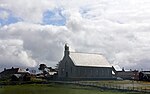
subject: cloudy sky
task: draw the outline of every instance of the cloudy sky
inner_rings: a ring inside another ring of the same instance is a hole
[[[44,63],[50,66],[54,66],[62,59],[63,53],[63,47],[66,42],[71,46],[71,50],[74,50],[78,52],[99,53],[103,54],[109,61],[113,65],[123,67],[127,69],[141,69],[150,70],[150,65],[149,67],[150,59],[150,0],[0,0],[0,68],[8,67],[8,68],[12,66],[17,67],[37,67],[40,63]]]

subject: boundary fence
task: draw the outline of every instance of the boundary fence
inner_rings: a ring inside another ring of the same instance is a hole
[[[150,93],[150,88],[146,87],[147,86],[143,87],[135,87],[134,85],[132,86],[125,86],[124,84],[120,85],[122,84],[97,84],[90,82],[85,82],[75,81],[71,82],[63,81],[57,81],[54,83],[65,84],[72,84],[81,86],[85,86],[99,88],[105,90],[115,90],[125,92],[139,92],[146,93]]]

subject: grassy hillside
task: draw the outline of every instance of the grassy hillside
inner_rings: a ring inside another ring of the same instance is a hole
[[[85,87],[70,85],[64,85],[52,84],[48,85],[38,84],[32,84],[28,85],[12,85],[0,87],[0,94],[129,94],[124,92],[110,91],[105,91],[98,89],[93,88]]]

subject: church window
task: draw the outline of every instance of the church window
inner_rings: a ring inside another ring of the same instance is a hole
[[[71,68],[71,74],[72,72],[72,66]]]
[[[64,70],[64,68],[61,68],[61,74],[63,74]]]

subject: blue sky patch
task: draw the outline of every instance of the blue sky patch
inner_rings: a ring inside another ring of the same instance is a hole
[[[21,20],[19,18],[14,16],[13,13],[12,13],[8,10],[6,10],[0,9],[0,13],[1,11],[5,11],[9,13],[9,15],[7,19],[1,19],[0,17],[0,24],[1,26],[10,24],[15,23]]]
[[[19,19],[15,17],[11,16],[9,16],[8,19],[0,19],[0,23],[2,26],[5,25],[15,23],[19,21]]]
[[[43,18],[43,24],[47,24],[54,25],[61,26],[65,25],[66,22],[66,18],[62,15],[61,10],[56,9],[56,10],[51,11],[49,10],[45,12],[44,11]]]

